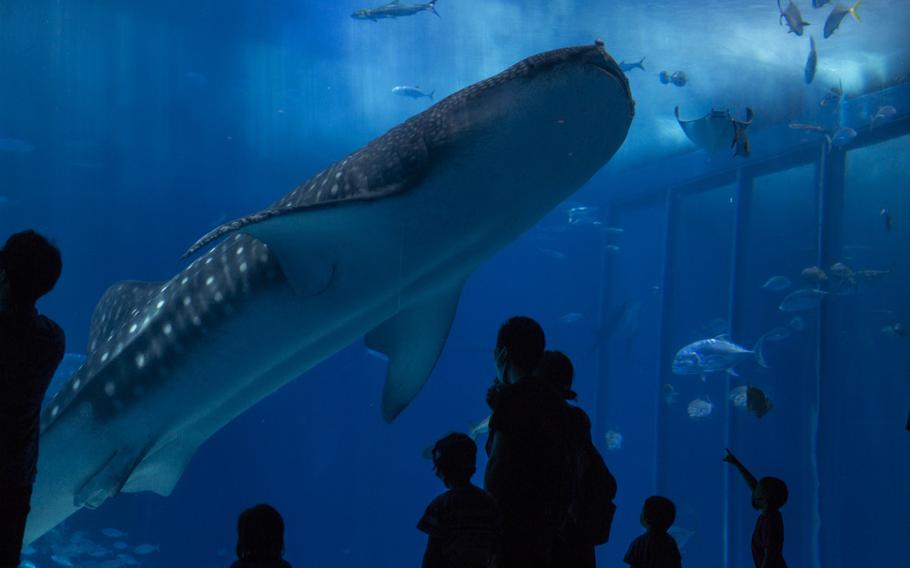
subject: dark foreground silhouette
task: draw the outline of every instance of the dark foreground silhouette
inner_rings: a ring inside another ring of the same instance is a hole
[[[32,230],[11,235],[0,252],[0,568],[17,568],[37,469],[40,412],[41,404],[53,375],[65,352],[65,339],[62,329],[50,319],[37,313],[35,305],[37,300],[52,290],[60,276],[62,265],[60,251],[46,239]]]
[[[266,504],[259,504],[242,512],[238,519],[237,530],[238,536],[236,550],[238,560],[233,563],[231,568],[291,568],[290,564],[283,559],[284,549],[284,535],[285,527],[283,519],[279,512],[271,506]]]

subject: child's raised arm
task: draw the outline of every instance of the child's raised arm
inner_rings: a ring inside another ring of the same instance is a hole
[[[729,463],[736,467],[748,485],[750,489],[754,491],[757,485],[758,481],[735,456],[727,447],[726,453],[722,461]]]

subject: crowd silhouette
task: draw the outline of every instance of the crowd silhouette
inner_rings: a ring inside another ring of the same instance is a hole
[[[484,448],[488,458],[482,488],[471,483],[476,470],[477,443],[466,433],[452,433],[438,440],[432,450],[433,467],[447,490],[430,502],[416,527],[428,537],[422,564],[424,568],[594,568],[596,546],[609,542],[616,506],[617,483],[593,442],[590,418],[575,402],[573,362],[562,352],[547,350],[544,331],[534,319],[518,315],[501,324],[493,351],[495,376],[485,395],[491,414]],[[35,302],[53,289],[63,268],[60,251],[44,237],[31,230],[11,235],[0,252],[0,568],[17,568],[37,465],[41,402],[65,350],[64,333],[56,323],[36,311]],[[752,491],[752,506],[759,511],[751,545],[755,568],[786,568],[783,555],[784,529],[780,509],[789,498],[786,483],[774,477],[755,478],[728,449],[723,461],[736,467]],[[237,523],[236,561],[231,568],[291,568],[285,560],[284,520],[271,505],[260,504],[242,512]],[[676,568],[682,565],[677,543],[668,532],[677,515],[673,502],[662,495],[646,498],[639,519],[646,531],[629,545],[624,562],[635,568]]]

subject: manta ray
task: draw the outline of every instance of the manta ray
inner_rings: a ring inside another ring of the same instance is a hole
[[[120,281],[105,292],[93,312],[86,362],[47,404],[41,418],[41,454],[25,541],[30,543],[82,507],[94,508],[121,492],[149,491],[168,496],[199,446],[214,433],[267,395],[363,336],[368,347],[390,359],[382,399],[382,416],[390,422],[413,400],[431,373],[447,339],[463,284],[474,269],[578,189],[612,157],[626,137],[635,110],[627,79],[599,42],[537,54],[450,96],[321,171],[263,210],[213,229],[188,250],[197,257],[177,274],[161,282]]]
[[[727,110],[718,110],[712,109],[706,116],[692,120],[681,120],[678,105],[675,109],[675,116],[680,126],[688,138],[699,147],[711,152],[727,147],[734,147],[734,156],[748,157],[751,153],[751,147],[747,136],[746,129],[753,121],[754,115],[752,108],[747,108],[745,121],[736,120]]]

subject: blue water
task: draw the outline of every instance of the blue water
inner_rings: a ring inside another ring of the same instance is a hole
[[[347,17],[363,1],[250,1],[148,2],[18,0],[0,4],[0,235],[31,227],[50,235],[64,251],[65,275],[40,308],[65,327],[69,353],[84,354],[92,308],[108,286],[119,280],[162,280],[183,268],[182,251],[210,228],[266,206],[324,167],[432,103],[391,95],[395,85],[416,84],[444,97],[536,52],[601,39],[617,60],[644,60],[647,70],[628,73],[638,110],[627,141],[610,165],[567,202],[480,268],[468,281],[443,355],[421,395],[392,425],[382,421],[379,407],[386,365],[356,342],[237,418],[202,446],[170,497],[124,493],[94,511],[81,511],[33,546],[37,566],[52,566],[51,553],[64,551],[75,566],[103,566],[87,555],[86,539],[113,552],[113,541],[159,546],[150,554],[129,553],[144,566],[228,566],[233,558],[235,518],[243,508],[266,501],[281,509],[287,524],[287,558],[294,566],[381,567],[418,566],[426,539],[414,527],[428,502],[443,489],[421,451],[447,431],[467,429],[487,414],[483,394],[493,374],[491,351],[498,325],[511,314],[528,314],[545,325],[550,346],[566,351],[576,364],[578,400],[593,418],[594,438],[620,483],[614,538],[598,552],[599,566],[619,566],[628,543],[641,531],[637,515],[645,496],[664,493],[678,504],[678,534],[686,566],[747,566],[753,518],[745,486],[719,461],[728,445],[759,475],[776,475],[789,483],[786,556],[791,566],[852,568],[861,565],[899,565],[910,530],[910,433],[903,430],[910,401],[910,338],[886,333],[893,323],[910,324],[908,247],[910,243],[909,8],[902,0],[868,0],[830,39],[820,40],[827,7],[815,11],[807,0],[798,3],[819,46],[819,75],[809,87],[801,79],[809,42],[780,28],[774,1],[623,2],[439,0],[440,19],[428,13],[375,23]],[[745,347],[792,317],[776,309],[783,296],[759,289],[771,275],[785,275],[801,287],[800,270],[841,261],[855,270],[892,270],[882,279],[802,313],[807,328],[767,348],[768,370],[747,362],[736,376],[672,376],[669,361],[682,345],[726,332]],[[746,105],[756,109],[752,159],[696,151],[672,117],[676,104],[687,118],[725,107],[741,116]],[[820,139],[787,129],[787,123],[834,121],[861,131],[855,147],[826,154]],[[731,387],[760,385],[775,405],[761,421],[730,403]],[[597,221],[624,230],[618,235],[569,223],[569,209],[590,206]],[[834,114],[817,103],[836,84],[849,94]],[[682,69],[691,77],[686,88],[660,84],[657,72]],[[896,106],[898,117],[870,131],[870,117],[884,104]],[[711,416],[694,421],[685,410],[694,399],[711,401]],[[622,434],[622,446],[607,449],[606,432]],[[108,555],[109,568],[129,565],[116,551]],[[129,536],[114,540],[99,531],[115,527]],[[819,187],[819,170],[841,173]],[[894,219],[890,233],[883,227],[882,208]],[[678,394],[668,405],[666,384]]]

